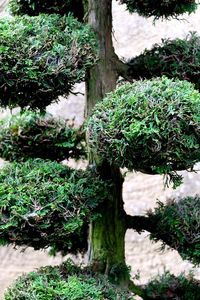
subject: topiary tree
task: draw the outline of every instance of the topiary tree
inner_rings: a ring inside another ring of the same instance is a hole
[[[38,300],[69,299],[134,299],[134,293],[146,299],[177,299],[196,299],[200,286],[194,279],[181,277],[175,278],[167,273],[165,277],[155,280],[147,287],[136,287],[130,279],[129,269],[126,265],[125,256],[125,234],[128,229],[133,229],[140,233],[146,229],[150,234],[150,238],[155,241],[160,240],[166,245],[178,251],[183,259],[189,259],[196,265],[200,264],[200,201],[199,196],[170,201],[166,204],[159,202],[154,212],[148,212],[146,216],[128,216],[123,207],[122,189],[124,180],[119,168],[124,168],[150,174],[164,174],[168,182],[172,182],[175,187],[181,184],[182,177],[176,171],[183,170],[193,170],[194,164],[200,160],[200,123],[199,58],[200,54],[199,37],[194,33],[184,40],[164,41],[162,45],[158,45],[138,56],[124,63],[116,56],[112,41],[112,0],[47,1],[33,0],[10,0],[10,9],[14,16],[0,20],[0,106],[5,107],[21,106],[21,114],[1,122],[0,143],[0,155],[10,161],[0,173],[0,245],[12,244],[23,246],[31,246],[37,249],[49,247],[54,255],[58,250],[65,254],[88,251],[89,263],[88,267],[81,269],[68,262],[56,268],[48,267],[21,277],[5,295],[6,300],[34,299]],[[45,110],[48,105],[59,100],[58,96],[66,96],[73,91],[74,84],[82,81],[86,81],[86,97],[85,148],[82,133],[70,127],[64,122],[45,114]],[[118,2],[126,4],[129,11],[138,13],[146,17],[163,18],[177,17],[186,12],[191,13],[198,7],[195,1],[139,1],[127,1]],[[61,160],[68,157],[78,158],[84,156],[87,151],[88,167],[85,171],[77,171],[60,164]],[[127,82],[117,84],[120,76]]]

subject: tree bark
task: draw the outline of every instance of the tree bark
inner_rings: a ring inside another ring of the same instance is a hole
[[[123,179],[119,169],[105,161],[99,165],[98,158],[93,156],[92,150],[89,149],[89,160],[90,164],[95,165],[101,177],[106,180],[111,180],[113,185],[112,194],[109,200],[104,202],[99,211],[101,217],[91,224],[90,237],[90,246],[91,250],[90,255],[90,261],[95,271],[98,271],[109,274],[113,267],[117,265],[125,265],[125,245],[124,241],[126,229],[125,218],[125,213],[123,209],[122,188]],[[116,56],[112,42],[112,0],[88,0],[88,22],[93,28],[97,35],[99,43],[99,59],[96,65],[89,71],[86,83],[87,102],[86,105],[86,117],[89,117],[95,104],[103,99],[107,93],[113,91],[116,87],[116,83],[118,75],[115,66]],[[120,282],[127,280],[127,275],[121,276]]]

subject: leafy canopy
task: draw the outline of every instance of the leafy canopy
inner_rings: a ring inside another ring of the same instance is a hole
[[[176,201],[173,200],[168,202],[166,205],[161,202],[158,202],[158,205],[153,213],[149,212],[149,217],[157,219],[153,234],[151,232],[150,238],[156,241],[160,239],[163,241],[163,245],[167,245],[178,251],[182,258],[190,260],[193,263],[199,265],[200,263],[200,234],[199,236],[200,228],[200,196],[194,197],[186,197]]]
[[[163,40],[162,44],[155,44],[151,50],[146,50],[140,55],[128,61],[129,71],[129,76],[135,79],[146,78],[144,79],[149,79],[156,76],[160,76],[165,75],[171,78],[177,78],[181,80],[186,80],[192,82],[199,91],[200,89],[200,80],[199,76],[200,70],[200,37],[194,32],[188,35],[185,39]]]
[[[49,13],[47,14],[57,13],[62,15],[70,13],[72,13],[74,17],[78,18],[80,22],[81,20],[82,22],[84,15],[84,10],[83,5],[81,0],[10,0],[9,5],[10,10],[12,14],[17,15],[22,15],[26,14],[30,16],[35,16],[40,14],[41,13]]]
[[[83,300],[81,299],[90,300],[117,300],[115,299],[125,300],[129,299],[134,300],[128,292],[122,288],[120,289],[109,282],[107,277],[96,273],[88,269],[80,269],[68,261],[58,267],[47,267],[39,269],[37,272],[32,272],[19,278],[12,287],[9,288],[5,295],[5,300],[55,300]]]
[[[168,19],[171,17],[177,18],[180,15],[184,13],[189,13],[189,14],[193,12],[197,9],[197,4],[195,0],[156,0],[158,1],[152,0],[119,0],[121,4],[125,4],[127,5],[127,9],[132,13],[136,12],[137,13],[142,16],[147,17],[154,17],[154,19],[164,18]]]
[[[150,299],[152,300],[156,299],[165,300],[175,299],[180,300],[196,300],[199,298],[200,292],[200,282],[194,279],[192,275],[191,273],[191,275],[187,277],[182,274],[176,277],[168,272],[166,272],[162,275],[159,275],[148,284],[145,290],[145,293],[143,297],[144,300]]]
[[[96,60],[97,44],[95,35],[87,25],[83,25],[71,16],[62,16],[54,14],[51,15],[41,14],[33,18],[28,16],[12,18],[4,18],[0,20],[0,53],[1,57],[0,64],[0,105],[3,107],[12,107],[19,106],[23,108],[28,107],[32,109],[45,109],[46,106],[57,100],[59,95],[68,95],[73,88],[74,84],[85,80],[85,71],[94,64]]]
[[[108,94],[102,102],[97,104],[87,125],[90,145],[102,158],[104,158],[120,167],[125,167],[130,170],[134,170],[152,174],[170,174],[174,176],[173,171],[192,168],[194,164],[200,160],[200,138],[199,134],[200,122],[200,94],[196,91],[191,83],[163,77],[150,80],[136,81],[132,84],[126,84],[120,87],[113,92]]]
[[[109,186],[108,182],[102,181],[97,174],[89,170],[85,171],[71,169],[58,163],[45,160],[36,159],[20,163],[7,164],[0,172],[0,243],[3,245],[12,243],[16,245],[29,246],[39,249],[47,247],[52,247],[53,252],[59,251],[74,253],[87,249],[87,239],[88,223],[98,217],[99,215],[96,211],[97,206],[104,200],[109,198]]]
[[[36,112],[27,111],[21,114],[14,115],[9,118],[4,119],[0,121],[0,156],[5,159],[11,161],[17,161],[26,160],[30,158],[40,158],[60,161],[69,158],[69,157],[78,159],[85,156],[84,145],[84,136],[81,130],[75,129],[72,126],[68,125],[66,121],[62,120],[57,120],[50,115],[51,114],[42,115]]]

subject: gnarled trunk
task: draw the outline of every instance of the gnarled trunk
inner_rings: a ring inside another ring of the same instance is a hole
[[[100,210],[101,217],[99,218],[91,224],[90,240],[91,246],[90,260],[95,270],[108,274],[113,268],[117,269],[119,271],[120,266],[125,265],[125,247],[124,240],[126,230],[122,196],[122,186],[123,180],[119,169],[114,166],[110,166],[108,162],[104,161],[100,166],[98,163],[98,157],[93,157],[91,150],[89,156],[90,163],[96,165],[97,168],[102,178],[111,180],[113,185],[112,195],[109,201],[104,202]],[[88,22],[93,28],[97,35],[99,43],[99,59],[96,65],[89,72],[86,85],[87,94],[86,117],[90,115],[93,108],[97,102],[102,100],[107,92],[113,91],[116,87],[117,74],[115,68],[115,62],[117,58],[112,43],[112,0],[89,0],[88,5]],[[127,273],[119,274],[119,281],[124,282],[127,278]]]

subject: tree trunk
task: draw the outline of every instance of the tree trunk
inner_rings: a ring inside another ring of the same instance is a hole
[[[119,169],[114,166],[110,166],[106,160],[100,166],[98,162],[98,157],[93,157],[92,150],[89,150],[89,159],[91,164],[96,166],[102,178],[111,180],[113,185],[111,200],[104,202],[100,210],[101,217],[91,224],[90,241],[91,252],[90,255],[90,262],[95,270],[108,274],[115,269],[119,276],[119,281],[124,283],[124,280],[127,280],[127,274],[124,270],[123,266],[125,266],[125,246],[124,241],[126,229],[125,222],[125,214],[123,209],[122,188],[123,179]],[[106,93],[113,91],[116,87],[117,74],[115,66],[116,56],[112,42],[112,0],[89,0],[88,5],[88,22],[96,32],[99,43],[99,59],[97,63],[89,72],[86,84],[87,97],[86,112],[86,118],[90,115],[95,104],[103,99]],[[120,274],[120,267],[122,272]]]

